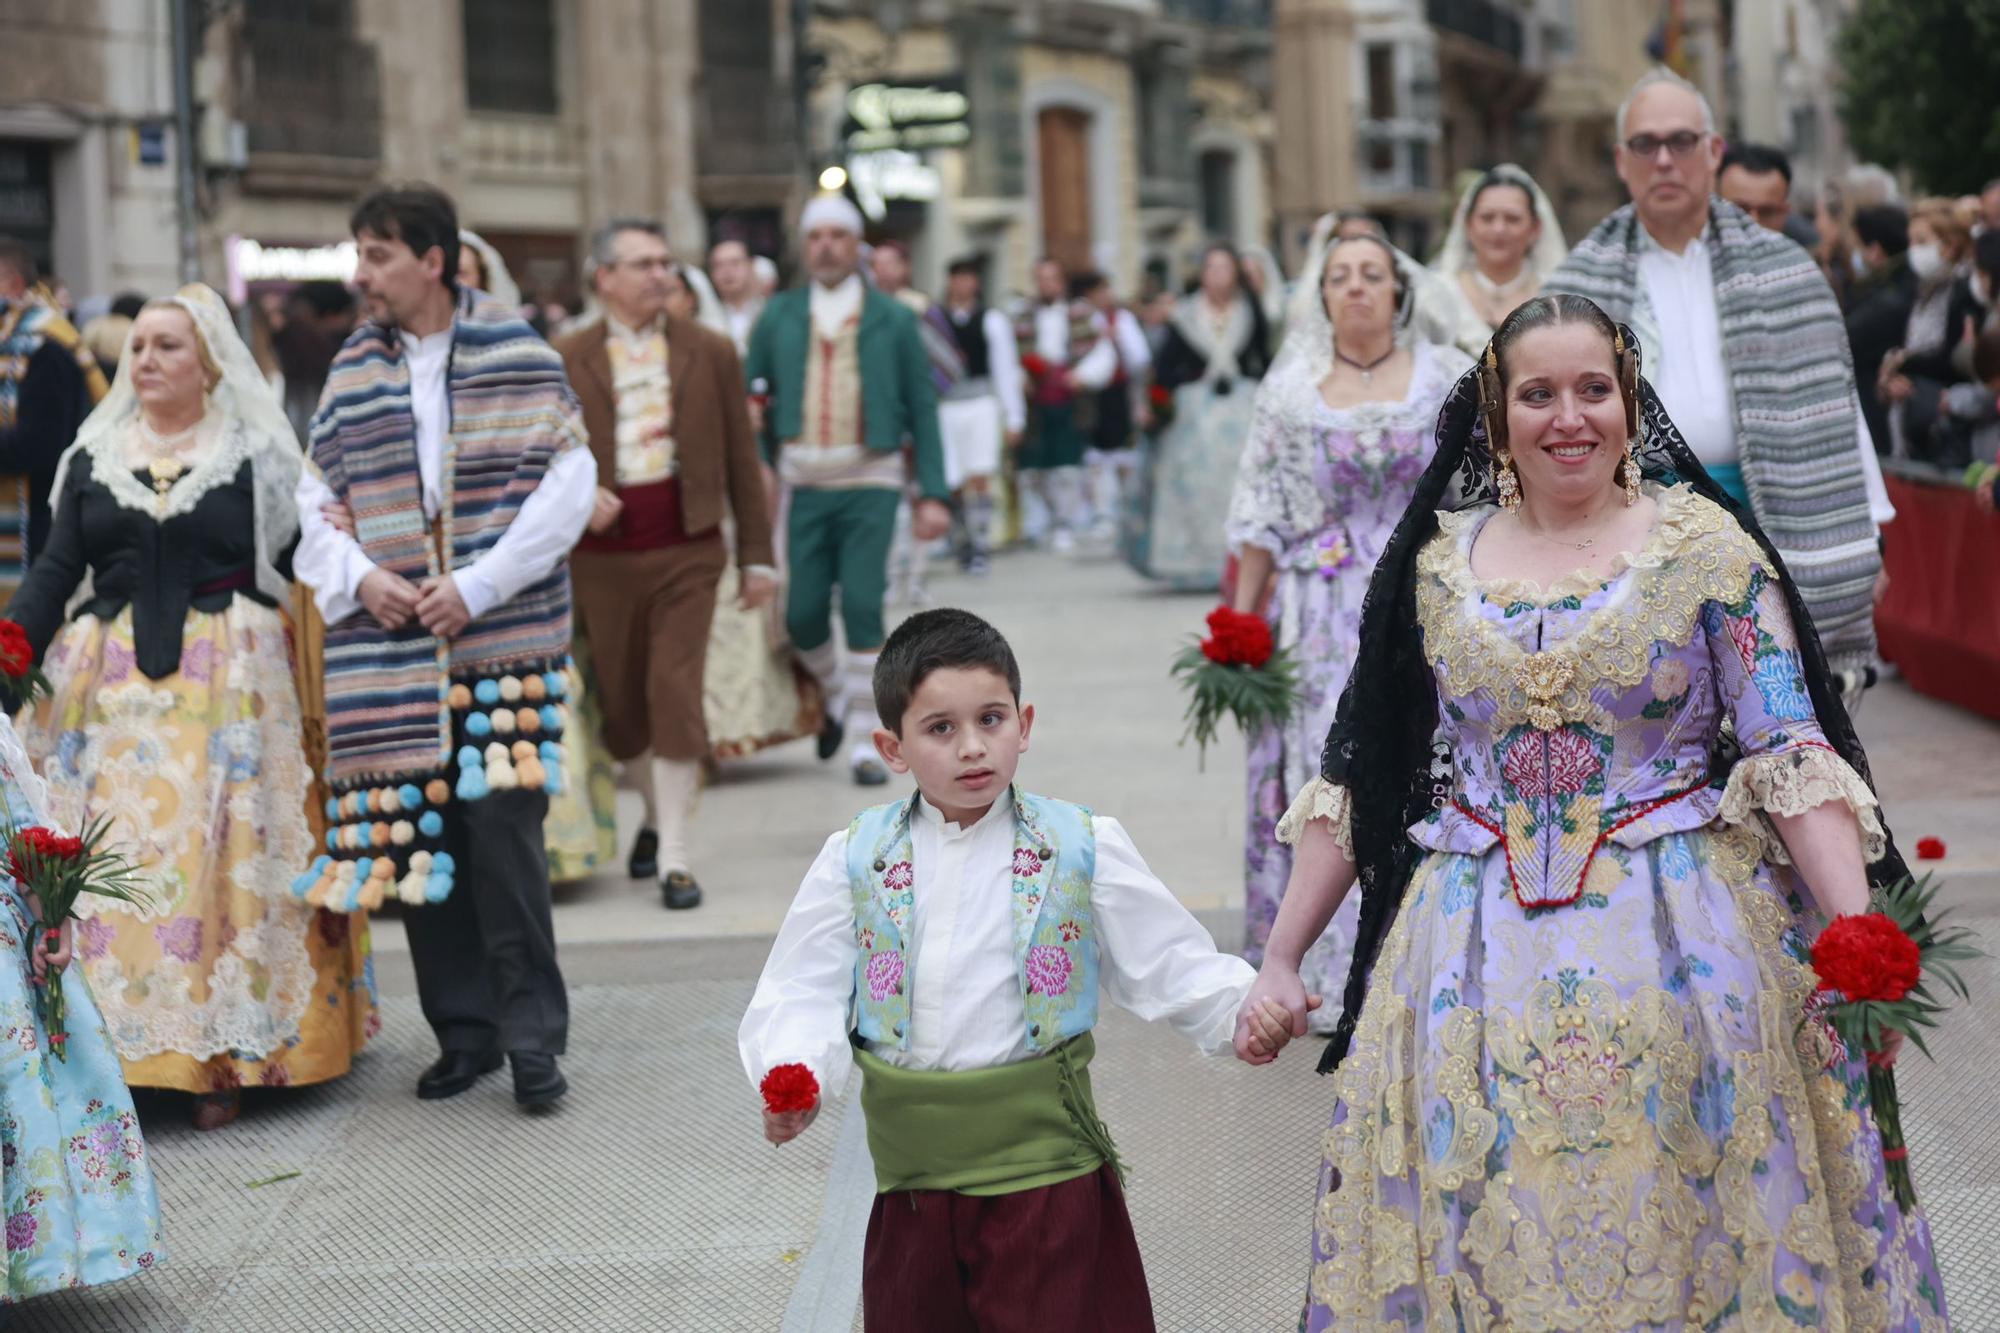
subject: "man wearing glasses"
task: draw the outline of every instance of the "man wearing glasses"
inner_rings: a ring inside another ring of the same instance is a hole
[[[1724,148],[1706,100],[1693,85],[1661,67],[1643,76],[1618,111],[1615,166],[1633,201],[1592,229],[1548,281],[1545,291],[1584,294],[1638,333],[1648,376],[1687,443],[1715,479],[1752,512],[1790,567],[1835,668],[1858,675],[1875,660],[1871,601],[1880,570],[1879,525],[1893,517],[1860,413],[1843,316],[1821,271],[1803,248],[1713,193]]]
[[[634,879],[659,875],[665,907],[685,911],[702,901],[689,856],[688,824],[709,747],[704,718],[704,670],[719,586],[733,554],[740,573],[740,605],[759,607],[776,595],[775,562],[764,490],[740,363],[730,338],[667,313],[667,298],[673,261],[662,225],[650,219],[614,219],[599,231],[593,250],[593,282],[604,316],[556,342],[578,397],[600,484],[588,529],[572,556],[576,604],[589,642],[602,705],[605,745],[645,804],[646,818],[627,865]],[[724,514],[734,515],[734,551],[724,541]]]

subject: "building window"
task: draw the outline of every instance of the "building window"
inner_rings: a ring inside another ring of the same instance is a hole
[[[1199,160],[1202,224],[1205,235],[1210,238],[1227,239],[1234,236],[1234,206],[1236,194],[1236,152],[1216,148],[1203,152]]]
[[[553,116],[559,109],[556,70],[555,0],[462,0],[467,102],[472,110]]]
[[[1384,44],[1371,44],[1366,48],[1368,115],[1371,120],[1386,121],[1396,118],[1395,47]]]

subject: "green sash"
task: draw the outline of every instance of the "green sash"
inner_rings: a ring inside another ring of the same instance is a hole
[[[861,1103],[880,1193],[905,1190],[950,1190],[974,1196],[998,1196],[1056,1184],[1089,1174],[1108,1162],[1123,1175],[1114,1145],[1096,1110],[1087,1068],[1095,1053],[1093,1035],[1085,1033],[1043,1056],[1000,1067],[960,1072],[914,1071],[894,1066],[858,1047],[854,1056],[863,1076]]]

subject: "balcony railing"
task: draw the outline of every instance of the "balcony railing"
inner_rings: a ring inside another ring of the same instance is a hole
[[[244,94],[238,115],[247,126],[250,153],[352,160],[358,164],[375,164],[381,156],[381,113],[378,58],[374,46],[341,30],[311,23],[276,21],[251,17],[243,26]]]
[[[1206,24],[1268,28],[1272,21],[1273,0],[1163,0],[1162,8],[1169,15]]]
[[[1427,18],[1432,25],[1491,47],[1518,61],[1523,55],[1525,43],[1524,27],[1519,18],[1492,0],[1427,0]]]

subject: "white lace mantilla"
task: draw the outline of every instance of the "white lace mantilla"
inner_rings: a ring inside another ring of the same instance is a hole
[[[1276,826],[1276,839],[1287,846],[1296,846],[1302,838],[1307,824],[1314,819],[1325,819],[1329,824],[1337,845],[1351,860],[1354,856],[1350,821],[1351,803],[1348,789],[1317,776],[1307,783]]]

